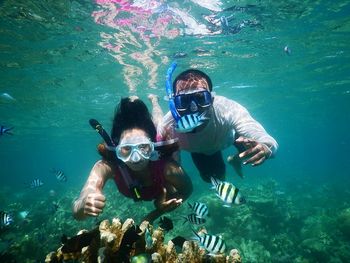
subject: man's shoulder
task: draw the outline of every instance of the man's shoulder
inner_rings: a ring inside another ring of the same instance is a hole
[[[235,109],[243,106],[239,104],[239,103],[231,99],[229,99],[223,96],[215,95],[213,105],[213,107],[216,112],[220,112],[225,113],[235,110]]]

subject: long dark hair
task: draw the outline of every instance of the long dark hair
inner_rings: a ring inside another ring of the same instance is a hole
[[[126,130],[136,128],[140,129],[145,131],[151,140],[151,141],[156,142],[156,129],[154,124],[150,113],[147,107],[143,101],[139,99],[132,100],[128,97],[126,98],[122,98],[120,102],[117,106],[115,112],[111,134],[112,139],[116,145],[119,143],[121,134]]]

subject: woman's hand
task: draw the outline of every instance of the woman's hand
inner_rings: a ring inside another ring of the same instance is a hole
[[[157,199],[154,202],[155,207],[160,211],[163,213],[171,211],[175,209],[181,205],[183,201],[182,199],[173,198],[168,200],[166,200],[167,192],[166,188],[163,188],[163,192],[161,196]]]
[[[97,217],[102,211],[105,205],[105,201],[106,199],[104,195],[100,193],[89,193],[86,198],[85,200],[84,209],[84,214]]]

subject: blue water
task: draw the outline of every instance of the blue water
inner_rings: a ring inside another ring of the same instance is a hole
[[[346,1],[253,1],[211,1],[211,9],[239,6],[244,8],[227,11],[213,11],[195,1],[161,1],[159,7],[142,16],[122,9],[110,24],[103,20],[96,20],[96,13],[111,10],[106,5],[88,1],[0,1],[0,94],[9,93],[15,100],[0,95],[0,125],[14,127],[13,136],[0,135],[0,210],[33,209],[31,225],[8,230],[1,238],[7,238],[12,230],[21,248],[21,237],[53,219],[51,214],[39,213],[41,221],[36,220],[40,202],[51,202],[51,198],[60,200],[64,211],[60,218],[76,231],[85,223],[74,223],[70,213],[70,203],[79,193],[93,164],[99,158],[95,147],[101,140],[88,124],[89,118],[97,118],[109,131],[115,106],[122,96],[137,95],[149,105],[147,95],[151,93],[159,96],[162,109],[167,111],[167,101],[163,100],[165,93],[165,74],[168,66],[175,58],[178,63],[177,73],[190,67],[201,69],[211,76],[216,93],[234,100],[245,106],[251,113],[279,143],[280,148],[275,158],[258,167],[244,167],[246,178],[242,181],[228,167],[228,178],[250,193],[261,193],[257,190],[273,180],[276,184],[276,190],[285,192],[283,205],[297,220],[298,230],[280,229],[255,234],[227,225],[227,221],[212,223],[212,232],[231,231],[233,237],[229,244],[243,252],[247,262],[260,262],[255,258],[260,252],[249,250],[248,241],[269,252],[261,262],[347,262],[350,258],[346,253],[349,237],[342,229],[337,229],[339,213],[350,206],[349,177],[350,165],[348,161],[350,110],[350,33],[350,4]],[[290,247],[284,250],[290,257],[278,260],[278,249],[273,250],[266,240],[289,238],[293,242],[302,242],[311,238],[304,234],[310,222],[319,222],[329,242],[316,253],[305,253],[310,247],[302,247],[292,253]],[[183,153],[183,165],[194,182],[193,201],[214,193],[202,191],[209,187],[201,181],[187,153]],[[238,33],[222,32],[220,26],[215,27],[204,19],[205,14],[220,17],[233,15],[230,26],[244,24]],[[47,231],[55,232],[50,247],[34,256],[22,251],[22,258],[34,261],[59,246],[59,237],[63,231],[51,226]],[[53,167],[62,169],[69,178],[66,184],[59,184],[50,171]],[[46,184],[36,191],[24,188],[24,184],[35,178],[41,178]],[[121,19],[130,19],[130,25],[115,24]],[[197,25],[193,26],[181,14],[196,20]],[[329,252],[330,256],[323,261],[318,256]],[[48,196],[51,188],[58,193],[55,197]],[[327,224],[336,227],[334,231],[325,230]],[[27,241],[35,247],[38,243],[35,239]],[[138,1],[140,8],[148,9],[142,1]],[[203,28],[203,32],[192,32],[193,29]],[[257,219],[251,210],[251,222]],[[114,184],[107,189],[114,194]],[[227,156],[233,149],[224,151]],[[287,219],[282,215],[280,222]],[[11,252],[17,251],[12,245]]]

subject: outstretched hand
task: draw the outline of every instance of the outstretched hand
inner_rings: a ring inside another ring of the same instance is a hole
[[[167,200],[166,199],[167,193],[166,188],[163,188],[163,191],[161,196],[157,199],[154,202],[156,208],[164,213],[164,212],[168,212],[173,210],[180,206],[181,205],[183,200],[181,199],[174,198]]]
[[[263,162],[271,156],[271,150],[264,144],[257,142],[256,140],[240,136],[235,142],[238,146],[242,145],[245,150],[239,154],[239,158],[244,159],[246,160],[242,163],[245,164],[251,164],[254,166],[262,164]]]

